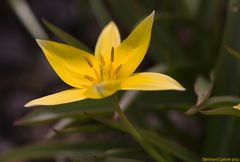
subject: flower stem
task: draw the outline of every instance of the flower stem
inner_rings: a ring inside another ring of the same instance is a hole
[[[119,116],[119,117],[127,129],[128,131],[131,135],[142,147],[150,156],[158,162],[162,162],[166,161],[152,146],[147,143],[141,135],[134,127],[125,115],[121,108],[120,107],[118,103],[118,100],[116,96],[114,96],[114,102],[113,102],[115,110],[116,110]]]

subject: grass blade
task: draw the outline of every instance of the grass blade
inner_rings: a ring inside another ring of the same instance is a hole
[[[55,35],[63,41],[68,44],[81,49],[85,50],[89,52],[91,52],[91,50],[84,44],[76,38],[64,31],[58,27],[47,21],[48,20],[43,19],[43,22],[48,29]]]

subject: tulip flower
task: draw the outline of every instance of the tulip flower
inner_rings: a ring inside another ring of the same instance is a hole
[[[72,87],[71,89],[36,99],[29,102],[24,106],[26,107],[44,105],[55,105],[73,102],[88,98],[95,99],[100,99],[111,95],[119,90],[140,90],[145,91],[168,90],[184,90],[184,88],[174,79],[166,75],[159,73],[147,72],[133,73],[142,61],[147,51],[150,41],[152,28],[154,17],[154,10],[151,14],[141,21],[125,40],[121,41],[119,31],[115,23],[111,22],[106,25],[102,31],[97,41],[95,49],[94,55],[80,49],[64,44],[46,40],[41,40],[37,39],[37,43],[38,43],[50,64],[57,74],[64,82]]]

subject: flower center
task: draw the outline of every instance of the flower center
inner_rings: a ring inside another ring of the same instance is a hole
[[[121,64],[117,66],[116,67],[116,62],[114,62],[115,60],[115,52],[114,52],[115,50],[113,46],[111,49],[110,58],[110,60],[107,66],[105,59],[104,61],[104,57],[100,54],[99,58],[100,62],[99,67],[100,65],[100,79],[101,77],[100,82],[102,82],[108,80],[113,80],[117,79],[117,75],[119,71],[120,70],[122,65]]]
[[[89,76],[88,74],[84,75],[85,78],[91,82],[98,83],[99,83],[110,80],[116,80],[117,78],[118,73],[120,70],[122,66],[121,64],[119,65],[116,64],[115,60],[115,56],[114,47],[112,47],[111,50],[110,57],[110,61],[106,62],[105,58],[100,54],[99,57],[99,73],[94,67],[91,61],[88,57],[84,57],[84,58],[89,66],[93,71],[95,75],[96,76]]]

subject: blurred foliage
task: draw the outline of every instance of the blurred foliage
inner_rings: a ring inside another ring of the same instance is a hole
[[[96,40],[91,37],[93,32],[95,37],[104,25],[113,20],[117,23],[124,38],[133,28],[136,22],[155,10],[156,12],[150,48],[142,65],[138,70],[152,69],[169,74],[185,86],[187,92],[138,92],[134,93],[124,92],[119,92],[120,103],[129,118],[146,141],[150,144],[169,162],[180,161],[197,162],[202,157],[238,157],[240,148],[240,124],[239,120],[240,112],[232,107],[240,102],[240,62],[236,58],[240,59],[240,34],[239,30],[240,24],[240,0],[234,0],[144,0],[140,1],[134,0],[91,0],[87,1],[81,0],[70,1],[79,10],[78,21],[82,23],[74,27],[90,35],[88,40],[81,35],[74,37],[50,21],[45,16],[43,21],[36,16],[30,5],[35,1],[17,0],[9,0],[9,7],[14,11],[33,38],[47,38],[51,37],[77,47],[91,51]],[[37,159],[61,162],[66,161],[77,162],[94,161],[107,162],[140,162],[152,160],[130,136],[128,130],[118,121],[111,104],[111,97],[101,100],[86,100],[64,105],[42,108],[37,108],[14,123],[19,126],[36,126],[50,124],[51,128],[46,134],[46,140],[37,144],[30,144],[5,153],[0,156],[0,161],[31,160]]]

